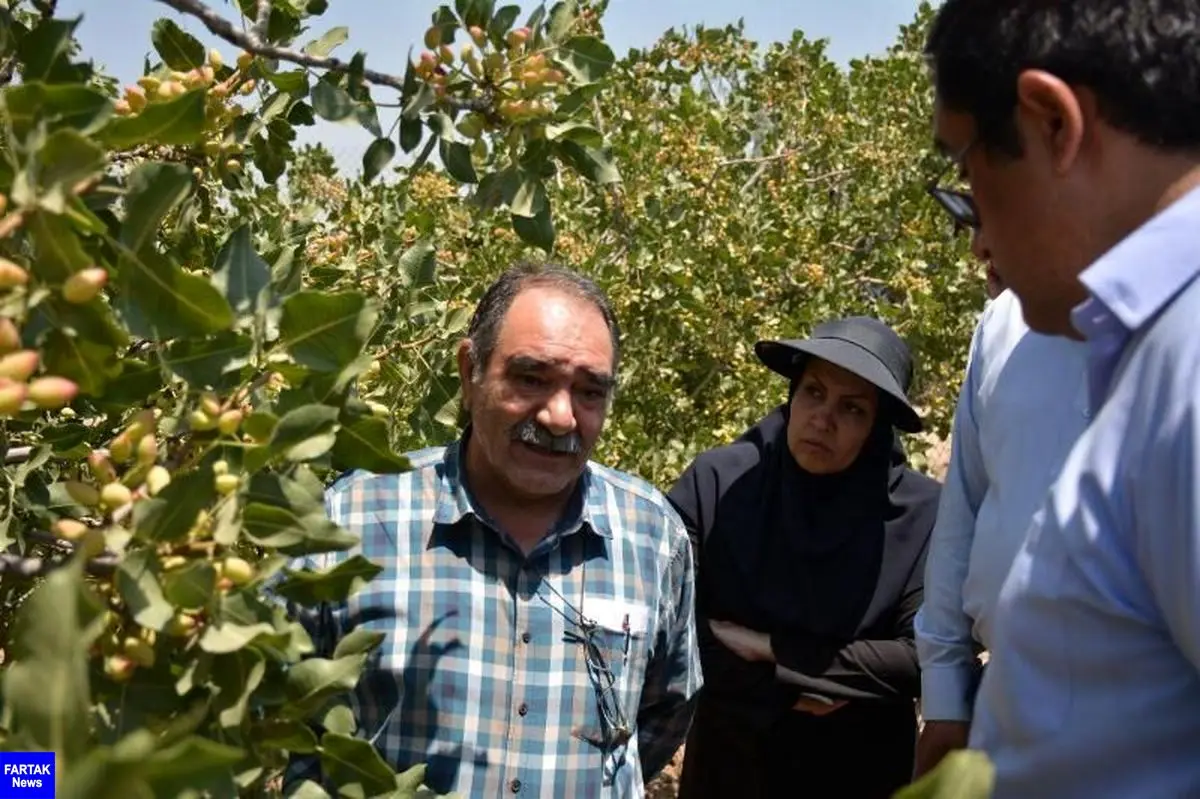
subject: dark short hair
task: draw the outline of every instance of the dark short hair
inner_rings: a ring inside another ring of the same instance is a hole
[[[552,288],[590,303],[601,313],[609,330],[613,352],[613,376],[616,377],[620,359],[620,332],[617,320],[607,296],[593,280],[557,264],[522,262],[506,270],[487,289],[478,303],[468,329],[473,376],[479,376],[486,370],[496,345],[501,325],[512,303],[521,292],[534,287]]]
[[[1014,119],[1017,77],[1031,68],[1050,72],[1068,84],[1089,88],[1096,96],[1099,114],[1108,124],[1151,146],[1174,151],[1200,150],[1200,2],[1193,0],[945,0],[932,25],[924,51],[932,68],[937,97],[948,110],[970,114],[976,122],[980,142],[988,149],[1019,157],[1022,151]]]

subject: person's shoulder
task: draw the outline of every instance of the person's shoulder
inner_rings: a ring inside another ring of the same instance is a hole
[[[762,448],[754,442],[746,440],[739,440],[705,450],[696,456],[689,467],[690,470],[702,472],[714,472],[718,471],[732,479],[743,475],[762,462]]]
[[[686,539],[686,532],[679,516],[663,492],[647,480],[635,474],[589,460],[589,503],[594,511],[602,514],[617,526],[637,528],[630,533],[639,536],[648,533],[653,537],[662,536],[663,540],[669,540],[681,536]],[[612,518],[615,511],[617,519]]]

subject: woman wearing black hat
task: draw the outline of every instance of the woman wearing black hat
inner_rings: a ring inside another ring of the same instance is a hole
[[[910,780],[916,736],[915,700],[921,687],[911,622],[921,603],[925,555],[941,484],[908,468],[895,431],[920,432],[922,424],[906,396],[913,366],[908,348],[890,328],[874,319],[857,317],[820,324],[808,340],[757,343],[756,352],[762,363],[790,380],[789,399],[733,443],[699,455],[668,494],[697,545],[697,620],[705,682],[687,743],[680,798],[825,796],[868,799],[888,796]]]

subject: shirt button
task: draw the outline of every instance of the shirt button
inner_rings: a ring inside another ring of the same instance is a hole
[[[529,643],[531,639],[531,634],[527,631],[522,633],[521,639],[523,643]]]
[[[524,716],[527,714],[528,710],[527,704],[523,703],[518,707],[518,712],[520,716]]]
[[[513,779],[510,783],[510,789],[512,793],[518,793],[521,789],[521,783],[519,779]]]

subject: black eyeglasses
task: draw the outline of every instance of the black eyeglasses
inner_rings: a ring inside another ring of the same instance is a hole
[[[976,230],[980,225],[980,219],[977,207],[970,192],[948,188],[942,185],[948,172],[957,167],[970,149],[974,147],[979,139],[973,139],[957,156],[951,158],[951,162],[941,176],[927,185],[927,191],[951,216],[955,224],[955,233],[961,228]]]

